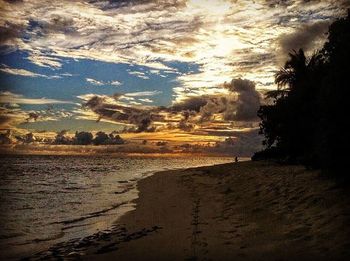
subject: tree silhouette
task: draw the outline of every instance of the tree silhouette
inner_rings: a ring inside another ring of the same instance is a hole
[[[88,145],[92,143],[93,137],[92,133],[83,131],[79,132],[77,131],[75,134],[75,144],[80,145]]]
[[[98,132],[97,132],[94,139],[93,138],[93,142],[95,145],[99,145],[108,144],[110,140],[110,137],[104,132],[100,131]]]
[[[350,11],[347,17],[336,21],[329,27],[328,39],[323,48],[313,54],[310,58],[306,57],[302,49],[289,53],[289,58],[283,67],[275,74],[275,82],[278,86],[277,90],[268,92],[265,97],[272,99],[272,104],[262,105],[257,113],[261,120],[259,132],[265,136],[264,144],[266,149],[253,155],[253,159],[270,158],[281,159],[290,163],[302,163],[308,166],[334,170],[339,168],[346,160],[344,154],[340,155],[340,147],[346,149],[344,144],[347,139],[344,116],[347,112],[347,92],[350,56]],[[343,155],[343,163],[339,161]]]

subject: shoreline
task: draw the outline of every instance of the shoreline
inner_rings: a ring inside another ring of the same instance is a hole
[[[177,169],[181,168],[224,163],[230,162],[230,158],[198,158],[188,159],[184,157],[163,159],[156,156],[155,161],[143,161],[144,157],[140,157],[141,161],[132,161],[136,167],[119,171],[111,171],[117,175],[111,179],[105,184],[112,184],[114,179],[114,185],[108,189],[105,193],[110,194],[108,204],[100,204],[99,201],[92,202],[94,208],[82,208],[81,215],[75,211],[72,216],[67,214],[63,217],[50,223],[45,221],[42,223],[50,225],[46,228],[50,230],[50,235],[36,231],[28,236],[28,240],[25,241],[14,238],[13,248],[10,243],[8,249],[6,245],[8,241],[4,241],[2,247],[4,250],[0,255],[1,257],[15,259],[15,258],[37,256],[51,249],[55,249],[57,245],[61,246],[68,245],[81,239],[86,238],[92,239],[94,235],[101,231],[108,231],[119,217],[135,208],[135,204],[133,200],[137,198],[139,193],[136,185],[138,181],[160,171],[165,171],[171,169]],[[99,173],[94,170],[99,170],[100,162],[98,159],[95,163],[91,162],[91,167],[83,168],[89,171],[92,167],[94,176]],[[55,209],[64,209],[64,202],[57,202]],[[113,166],[118,166],[123,162],[116,161]],[[45,158],[40,157],[39,160],[45,159],[43,162],[47,162]],[[112,157],[111,162],[115,162]],[[141,166],[143,163],[143,168],[136,166]],[[51,230],[51,226],[56,228]],[[64,171],[61,168],[59,172]],[[133,172],[129,172],[132,168]],[[64,243],[71,242],[68,244]]]
[[[320,179],[318,171],[307,171],[301,166],[284,166],[263,162],[241,162],[186,169],[160,171],[138,182],[139,197],[134,201],[136,208],[122,216],[111,229],[86,238],[65,243],[31,258],[53,258],[63,256],[75,259],[92,260],[199,260],[203,259],[224,260],[228,259],[241,260],[282,260],[308,259],[325,260],[329,259],[344,260],[350,255],[350,235],[347,228],[350,223],[349,200],[344,191],[336,186],[332,180]]]
[[[15,157],[20,156],[34,156],[59,156],[82,157],[103,157],[128,158],[132,157],[135,158],[141,157],[144,158],[158,158],[162,157],[167,158],[172,158],[193,157],[193,156],[200,157],[214,157],[212,158],[221,157],[235,157],[231,154],[208,153],[172,152],[166,153],[154,152],[147,153],[125,152],[100,152],[97,150],[92,150],[88,152],[81,152],[56,150],[36,151],[15,151],[2,150],[0,147],[0,157],[7,157],[11,156]],[[246,161],[252,158],[247,156],[243,156],[239,158],[244,160],[242,161]]]

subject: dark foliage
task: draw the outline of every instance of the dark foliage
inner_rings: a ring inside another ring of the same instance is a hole
[[[267,148],[263,151],[258,152],[253,156],[252,160],[267,159],[277,159],[292,163],[301,163],[311,167],[320,168],[330,170],[334,173],[345,165],[348,136],[345,125],[348,115],[347,105],[350,69],[350,10],[347,17],[336,21],[329,27],[328,39],[323,48],[315,53],[308,59],[302,49],[289,54],[289,59],[281,70],[276,74],[275,81],[278,86],[278,90],[267,93],[267,97],[273,100],[272,104],[261,106],[258,113],[261,120],[259,132],[265,136],[264,144]]]
[[[97,132],[95,137],[93,141],[94,145],[101,145],[108,144],[109,140],[109,136],[104,132],[101,131]]]
[[[93,133],[84,131],[80,132],[76,132],[74,137],[73,138],[68,135],[66,130],[62,130],[56,135],[55,139],[52,144],[63,145],[92,145],[90,144],[99,145],[120,145],[125,143],[125,140],[123,139],[118,135],[114,132],[107,134],[104,132],[100,131],[96,133],[95,137],[93,137]],[[26,141],[30,138],[26,137]]]
[[[81,132],[76,132],[75,135],[75,144],[80,145],[87,145],[91,144],[93,140],[93,136],[92,133],[83,131]]]

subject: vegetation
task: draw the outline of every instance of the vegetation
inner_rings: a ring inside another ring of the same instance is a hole
[[[265,136],[264,144],[265,150],[255,153],[253,160],[272,158],[282,160],[291,163],[301,163],[311,167],[332,170],[337,170],[343,167],[346,161],[346,146],[348,139],[346,123],[348,113],[347,106],[347,89],[349,85],[350,65],[350,10],[348,16],[338,20],[329,26],[328,38],[322,49],[314,53],[310,58],[306,57],[302,49],[289,53],[289,59],[281,70],[276,74],[275,79],[278,89],[267,93],[266,97],[272,100],[272,104],[262,105],[257,113],[261,120],[259,132]]]
[[[67,135],[67,131],[63,130],[58,133],[57,134],[53,143],[54,144],[77,145],[92,145],[90,144],[99,145],[116,145],[123,144],[126,142],[118,135],[117,135],[113,132],[109,134],[107,134],[104,132],[100,131],[96,133],[94,138],[93,133],[83,131],[79,132],[76,132],[74,137],[71,137]]]
[[[125,141],[118,135],[117,135],[113,132],[109,134],[107,134],[104,132],[100,131],[96,133],[95,138],[91,132],[82,131],[80,132],[76,132],[74,137],[71,137],[67,136],[65,131],[60,131],[56,136],[55,140],[55,144],[63,144],[84,145],[92,145],[90,144],[99,145],[115,145],[124,144]]]

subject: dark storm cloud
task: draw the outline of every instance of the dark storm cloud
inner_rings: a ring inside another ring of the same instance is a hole
[[[11,138],[11,131],[9,130],[8,129],[6,133],[1,133],[0,136],[0,145],[9,144],[11,144],[13,142]]]
[[[271,8],[273,8],[281,6],[285,7],[286,6],[290,5],[294,2],[296,1],[293,0],[265,0],[264,2]]]
[[[143,10],[143,11],[164,10],[164,9],[173,8],[181,8],[185,6],[187,1],[188,0],[174,0],[170,1],[164,0],[156,0],[158,1],[150,0],[112,0],[104,1],[94,0],[90,0],[89,3],[91,3],[97,6],[103,10],[114,9],[118,8],[131,7],[135,7],[141,5],[152,5],[144,9]],[[136,7],[134,11],[138,11]]]
[[[185,120],[180,120],[177,126],[177,128],[186,132],[190,132],[191,131],[195,128],[195,124],[190,123]]]
[[[241,121],[249,121],[257,119],[257,112],[260,106],[260,96],[259,92],[255,88],[255,83],[249,80],[241,79],[233,79],[230,85],[225,86],[232,92],[237,93],[238,97],[236,101],[236,110],[235,114],[231,116],[233,118],[230,120]],[[229,120],[229,118],[226,119]]]
[[[0,26],[0,45],[5,45],[9,44],[14,40],[19,37],[23,29],[21,26],[9,23],[6,23],[2,26]]]
[[[6,115],[4,115],[0,114],[0,126],[4,125],[8,123],[10,123],[12,118],[10,116]]]
[[[114,101],[118,101],[122,94],[115,94],[110,97],[95,95],[86,100],[82,107],[88,108],[99,116],[98,122],[102,118],[119,122],[136,125],[135,131],[138,132],[150,131],[154,131],[154,128],[151,126],[152,122],[162,120],[162,117],[156,112],[160,109],[157,108],[153,109],[138,108],[116,103],[112,103],[107,99],[111,97]]]
[[[141,111],[143,112],[137,111],[131,111],[129,115],[128,116],[128,121],[132,124],[136,125],[137,127],[136,131],[138,132],[153,131],[154,131],[154,128],[151,127],[151,125],[154,119],[152,118],[152,114],[148,111]]]
[[[255,88],[255,83],[249,80],[241,79],[233,79],[230,84],[223,85],[230,91],[231,95],[216,95],[209,98],[207,104],[200,109],[201,119],[205,121],[210,120],[214,113],[220,113],[225,121],[257,121],[257,112],[259,108],[260,104],[260,96],[259,92]]]
[[[186,99],[173,105],[168,110],[178,112],[187,110],[196,112],[202,122],[210,121],[215,114],[221,114],[223,119],[227,121],[257,121],[257,112],[259,108],[261,98],[259,93],[255,88],[255,83],[249,80],[241,79],[233,79],[231,83],[223,85],[231,92],[227,94],[206,95],[191,97]]]
[[[182,101],[175,104],[169,108],[169,111],[174,112],[191,112],[190,115],[183,117],[186,121],[192,116],[199,116],[200,121],[203,122],[210,121],[213,115],[217,113],[224,113],[229,110],[234,108],[230,108],[229,105],[235,103],[229,96],[228,98],[221,94],[219,95],[208,95],[196,96],[188,98]]]
[[[199,112],[201,108],[202,107],[208,103],[209,97],[210,96],[193,96],[195,97],[190,97],[180,102],[176,103],[171,107],[170,106],[170,111],[178,112],[183,111],[192,111]]]
[[[189,132],[193,130],[195,128],[195,124],[189,122],[191,118],[191,117],[196,115],[196,112],[194,111],[186,110],[181,113],[183,118],[179,121],[176,127],[181,130],[186,131],[184,132]]]
[[[7,2],[13,4],[17,3],[21,3],[24,1],[22,0],[4,0]]]
[[[231,83],[223,85],[230,92],[226,94],[205,95],[190,97],[174,104],[169,107],[148,107],[132,106],[121,102],[124,96],[120,94],[115,94],[111,96],[89,95],[81,98],[85,100],[83,107],[91,110],[99,117],[98,120],[103,119],[129,124],[136,126],[135,132],[156,131],[154,122],[165,123],[170,128],[177,128],[189,132],[193,130],[198,125],[212,122],[216,120],[248,122],[255,122],[257,119],[257,112],[260,105],[260,94],[256,91],[254,82],[242,79],[233,79]],[[169,114],[169,118],[164,116]]]
[[[223,95],[216,95],[208,97],[208,101],[207,104],[200,109],[200,116],[201,116],[200,120],[204,122],[206,121],[210,121],[212,118],[214,114],[224,114],[222,118],[225,118],[225,113],[234,109],[235,108],[230,105],[234,105],[234,102],[235,98],[233,97],[226,97]]]
[[[52,33],[63,32],[68,33],[72,31],[73,31],[74,27],[73,28],[74,23],[72,18],[59,15],[55,14],[53,14],[50,18],[50,19],[46,21],[38,22],[39,26],[43,29],[41,33]]]
[[[29,112],[28,114],[28,118],[25,120],[28,122],[32,120],[35,121],[37,121],[40,116],[38,113],[34,112]]]
[[[321,21],[311,24],[305,25],[297,30],[293,33],[289,34],[284,34],[280,37],[279,42],[281,48],[281,52],[285,54],[290,52],[293,50],[297,50],[301,48],[305,51],[309,51],[314,49],[316,43],[325,39],[327,31],[328,31],[328,27],[330,23],[329,21]]]
[[[225,140],[216,142],[215,146],[204,148],[205,151],[215,153],[220,153],[224,154],[237,155],[249,157],[253,155],[257,151],[262,150],[262,138],[259,134],[259,130],[256,128],[245,131],[231,131],[223,132],[222,130],[206,129],[201,130],[208,135],[220,136],[227,137]]]

